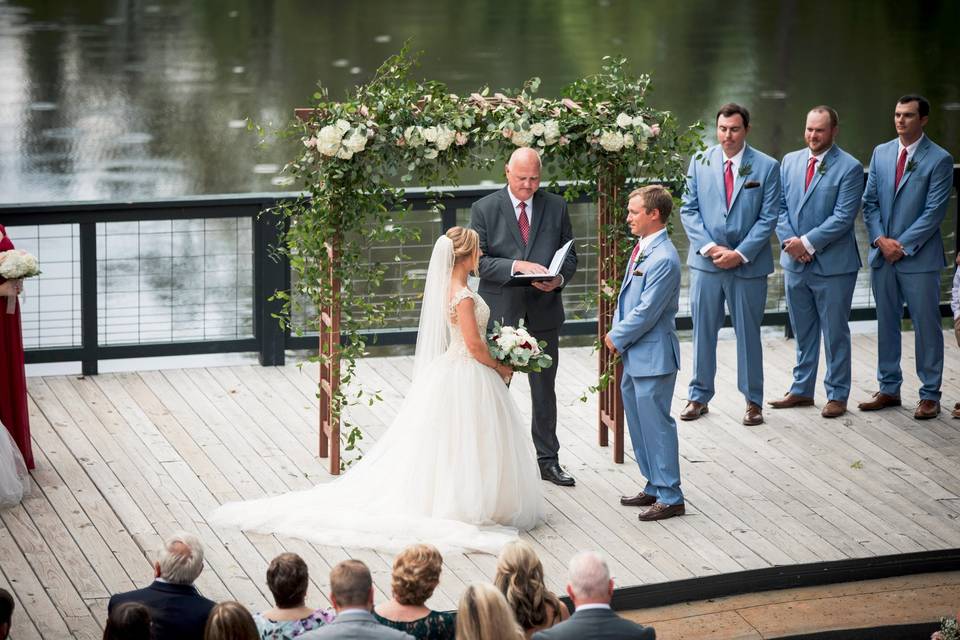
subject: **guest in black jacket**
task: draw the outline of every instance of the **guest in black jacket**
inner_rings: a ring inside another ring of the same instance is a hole
[[[154,565],[156,578],[152,584],[145,588],[113,595],[109,601],[108,614],[118,605],[128,602],[140,602],[150,609],[154,640],[202,640],[206,623],[214,602],[201,596],[193,584],[203,569],[203,548],[198,538],[185,532],[177,532],[165,541],[164,548]]]

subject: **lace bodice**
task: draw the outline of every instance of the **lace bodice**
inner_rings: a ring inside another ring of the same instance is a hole
[[[481,336],[485,336],[490,310],[488,306],[480,295],[465,286],[452,296],[449,306],[448,322],[450,326],[450,344],[448,348],[448,353],[452,352],[460,355],[469,356],[462,334],[458,324],[462,319],[457,317],[456,306],[464,299],[470,296],[474,301],[474,309],[475,319]]]

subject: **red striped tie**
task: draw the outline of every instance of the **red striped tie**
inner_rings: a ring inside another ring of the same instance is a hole
[[[520,211],[518,222],[520,234],[524,244],[527,245],[529,238],[529,220],[526,211],[526,202],[522,201],[518,204]]]
[[[814,173],[814,168],[817,161],[816,157],[811,156],[809,159],[806,175],[805,182],[805,191],[808,189],[813,177]]]
[[[896,167],[895,184],[895,190],[898,189],[901,180],[903,176],[907,158],[907,149],[903,148],[899,157],[898,162]]]
[[[726,197],[726,203],[728,210],[731,204],[734,186],[734,181],[732,171],[732,161],[728,160],[726,163],[726,168],[724,174],[724,178]]]

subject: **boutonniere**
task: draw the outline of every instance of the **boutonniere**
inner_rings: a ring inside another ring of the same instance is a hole
[[[827,171],[829,166],[827,162],[825,160],[820,163],[818,168],[817,171],[821,176],[826,174]]]
[[[644,251],[642,251],[637,257],[634,264],[634,268],[632,274],[635,276],[642,276],[644,272],[640,269],[640,265],[645,261],[647,257]]]
[[[915,159],[911,158],[907,163],[905,169],[906,172],[911,172],[915,170],[917,165]]]
[[[738,173],[738,177],[744,177],[750,175],[752,172],[752,167],[750,163],[745,163],[739,168]]]

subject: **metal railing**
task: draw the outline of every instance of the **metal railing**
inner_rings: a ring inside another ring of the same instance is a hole
[[[282,310],[279,302],[269,300],[275,291],[291,288],[290,263],[273,252],[281,233],[274,216],[259,214],[298,193],[264,193],[258,194],[209,196],[133,202],[106,202],[0,205],[0,220],[18,247],[37,252],[44,274],[28,285],[23,317],[27,363],[80,362],[83,374],[96,374],[99,360],[124,358],[256,351],[262,365],[283,365],[287,349],[317,349],[316,335],[297,336],[282,328],[274,316]],[[452,226],[469,222],[469,206],[477,199],[499,189],[499,185],[451,188],[440,217],[429,211],[428,198],[423,188],[406,191],[412,210],[405,223],[419,225],[424,241],[416,247],[385,247],[370,258],[387,262],[399,249],[420,251],[422,259],[390,265],[395,272],[381,295],[393,295],[406,276],[425,268],[433,238]],[[564,292],[569,317],[561,332],[566,335],[593,335],[596,331],[595,310],[587,300],[596,286],[595,209],[584,198],[570,206],[580,253],[580,270]],[[392,327],[370,333],[369,339],[379,345],[414,344],[416,336],[416,309]],[[782,290],[773,278],[763,324],[790,328]],[[860,286],[863,295],[855,301],[850,320],[876,319],[869,287]],[[952,224],[944,228],[945,243],[954,248],[959,244],[955,195],[948,213]],[[692,329],[688,300],[682,296],[678,330]],[[676,243],[685,243],[678,220],[674,218]],[[954,166],[954,185],[960,184],[960,166]],[[941,304],[942,314],[950,315],[949,304]],[[311,318],[294,318],[305,327]],[[869,268],[860,273],[865,282]]]

